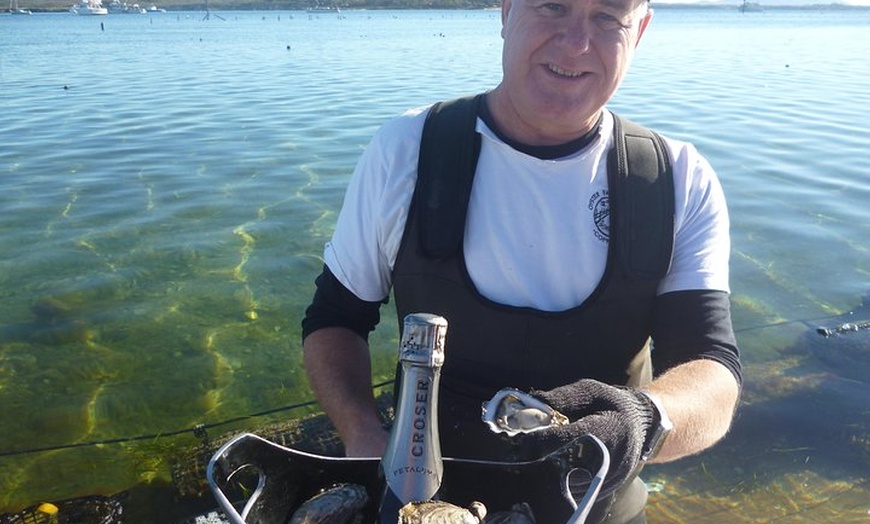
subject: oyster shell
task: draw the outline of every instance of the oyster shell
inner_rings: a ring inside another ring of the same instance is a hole
[[[302,503],[292,516],[288,524],[358,524],[362,522],[363,515],[362,511],[370,501],[367,491],[363,486],[355,484],[338,484],[324,490]]]
[[[479,502],[472,502],[468,509],[443,501],[409,502],[399,510],[399,517],[398,524],[479,524],[484,521],[486,510],[485,506]]]
[[[546,428],[568,424],[568,418],[545,403],[530,395],[514,388],[506,388],[497,392],[492,399],[482,405],[482,419],[490,428],[493,432],[506,434],[512,436],[521,433],[528,433]]]
[[[487,524],[537,524],[532,511],[528,503],[522,502],[513,505],[511,509],[507,511],[499,511],[487,516],[482,523]]]

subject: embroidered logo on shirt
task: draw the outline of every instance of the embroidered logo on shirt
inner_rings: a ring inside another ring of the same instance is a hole
[[[608,190],[601,190],[594,193],[591,197],[587,206],[592,215],[594,226],[593,232],[596,238],[605,243],[609,241],[609,216],[610,212]]]

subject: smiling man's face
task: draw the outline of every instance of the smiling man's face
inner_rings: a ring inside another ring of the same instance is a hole
[[[615,92],[627,71],[637,45],[652,15],[644,0],[503,0],[502,12],[503,60],[503,80],[489,97],[490,108],[501,131],[512,138],[531,145],[549,145],[567,142],[585,133],[595,124],[601,109]]]

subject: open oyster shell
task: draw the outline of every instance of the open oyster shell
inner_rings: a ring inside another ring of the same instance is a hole
[[[444,501],[435,501],[413,502],[407,504],[400,509],[398,524],[478,524],[486,522],[485,518],[487,511],[485,506],[481,502],[473,501],[467,509]]]
[[[482,404],[482,419],[494,433],[505,433],[510,436],[522,433],[528,433],[555,426],[565,425],[569,423],[568,418],[545,403],[528,394],[514,388],[506,388],[499,391],[487,402]]]
[[[369,497],[365,487],[357,484],[337,484],[322,491],[306,501],[295,511],[288,524],[355,524],[362,521],[362,511],[369,502]]]

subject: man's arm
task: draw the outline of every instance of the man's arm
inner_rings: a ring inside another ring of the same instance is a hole
[[[368,343],[352,330],[339,327],[330,327],[315,331],[306,337],[303,343],[304,362],[310,383],[318,400],[337,429],[344,444],[347,456],[364,457],[380,457],[384,453],[389,433],[383,428],[377,413],[377,409],[371,385],[371,365]]]
[[[317,287],[312,301],[302,322],[303,334],[303,357],[310,384],[320,404],[338,430],[348,456],[367,457],[381,456],[385,450],[388,434],[381,426],[371,385],[371,363],[367,336],[379,322],[379,302],[367,302],[360,299],[340,283],[326,265],[316,280]]]
[[[667,414],[675,426],[653,462],[667,462],[700,452],[710,447],[726,434],[732,421],[739,395],[739,386],[733,373],[723,365],[713,360],[699,359],[680,364],[670,369],[644,388],[660,398]]]
[[[653,354],[654,368],[664,370],[652,383],[643,388],[657,395],[674,425],[674,430],[666,440],[654,462],[664,462],[699,452],[711,446],[725,435],[733,418],[740,392],[742,372],[738,349],[731,321],[729,295],[723,291],[689,290],[664,294],[657,297],[653,334],[654,345]]]

